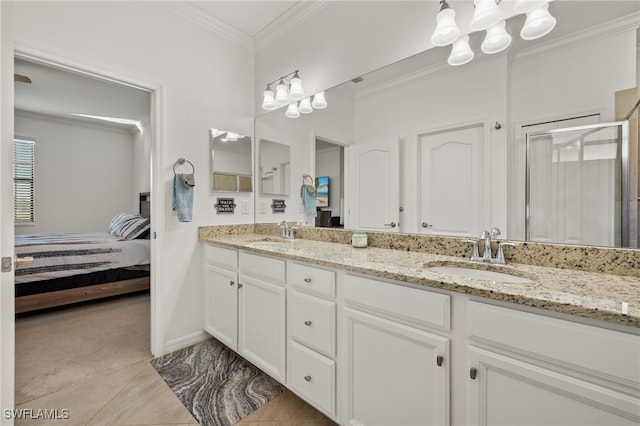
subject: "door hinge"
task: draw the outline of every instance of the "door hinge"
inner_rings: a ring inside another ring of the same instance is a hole
[[[12,270],[12,263],[13,265],[12,257],[2,257],[1,262],[1,271],[4,272],[11,272]]]

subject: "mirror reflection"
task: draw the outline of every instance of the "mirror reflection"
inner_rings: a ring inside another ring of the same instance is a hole
[[[261,194],[278,195],[288,195],[290,191],[290,149],[288,145],[283,144],[263,139],[260,139],[259,146],[259,167],[260,189]]]
[[[454,67],[447,64],[450,47],[434,48],[325,91],[329,108],[297,119],[286,119],[282,109],[267,113],[256,118],[256,137],[284,138],[295,134],[295,170],[318,176],[312,153],[316,140],[308,135],[331,135],[348,145],[345,151],[344,223],[346,228],[477,238],[482,230],[499,226],[505,239],[527,240],[527,137],[537,132],[619,121],[628,111],[617,102],[620,91],[636,90],[638,75],[636,29],[640,3],[627,1],[551,2],[550,7],[558,20],[556,28],[541,40],[525,41],[516,36],[506,53],[490,56],[479,51],[485,33],[472,33],[470,42],[476,57],[466,65]],[[563,237],[556,232],[544,234],[545,241],[566,243],[637,247],[637,215],[629,214],[628,246],[622,237],[610,236],[602,239]],[[593,202],[617,216],[609,229],[622,229],[620,209],[610,204],[616,190],[590,191],[587,184],[581,193],[569,191],[572,196],[557,202],[564,205],[586,202],[571,197],[598,197]],[[620,177],[623,187],[633,189],[628,196],[631,204],[637,197],[637,157],[625,157],[636,171]],[[506,22],[509,33],[518,34],[524,22],[524,16],[517,16]],[[573,217],[567,220],[574,227],[583,226],[582,219]],[[270,219],[256,215],[256,221]]]
[[[235,132],[215,129],[211,129],[211,165],[212,174],[211,187],[213,191],[220,192],[252,192],[252,145],[250,136],[244,136]]]

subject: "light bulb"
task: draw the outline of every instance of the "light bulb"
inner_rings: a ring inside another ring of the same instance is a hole
[[[306,114],[311,113],[313,110],[309,97],[304,97],[300,102],[298,107],[298,111],[301,113]]]
[[[526,21],[520,33],[521,37],[525,40],[531,40],[539,38],[549,33],[556,26],[556,19],[549,13],[548,9],[549,5],[545,4],[540,7],[533,9],[526,13]]]
[[[289,94],[290,100],[300,100],[305,96],[301,80],[299,77],[298,72],[296,72],[290,82]]]
[[[276,103],[278,106],[282,106],[288,103],[289,101],[288,89],[283,80],[284,79],[281,79],[276,88],[276,92],[275,99]]]
[[[453,66],[457,66],[465,64],[471,61],[474,57],[474,53],[471,49],[469,45],[469,35],[464,35],[459,38],[453,43],[452,48],[450,55],[448,59],[448,63]]]
[[[484,53],[491,54],[499,53],[505,49],[511,44],[512,38],[505,29],[506,23],[504,20],[487,29],[486,35],[481,47],[481,49]]]
[[[263,99],[262,108],[265,110],[272,110],[276,108],[277,107],[273,91],[271,91],[268,86],[263,95]]]
[[[286,112],[285,115],[290,118],[297,118],[301,115],[300,114],[297,107],[297,103],[290,103],[288,107]]]
[[[441,9],[436,18],[437,24],[434,32],[431,38],[431,43],[435,46],[444,46],[450,44],[458,38],[460,34],[460,30],[456,24],[455,19],[455,11],[449,7],[447,3],[443,1]]]
[[[318,109],[323,109],[327,107],[327,103],[325,97],[325,92],[323,91],[318,93],[313,96],[313,99],[311,104],[313,108]]]
[[[472,19],[470,23],[470,28],[474,31],[484,30],[504,19],[504,17],[495,0],[475,0],[475,11]]]

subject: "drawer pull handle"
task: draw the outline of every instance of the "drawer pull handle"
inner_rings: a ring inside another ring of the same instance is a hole
[[[230,286],[232,286],[236,283],[234,281],[230,281]]]
[[[311,283],[312,279],[310,278],[304,278],[304,282],[307,283]]]
[[[304,376],[304,380],[308,382],[311,382],[312,378],[313,377],[306,375],[308,376]]]
[[[477,369],[474,367],[473,366],[470,370],[470,378],[474,380],[476,379],[477,375]]]
[[[312,324],[312,322],[308,320],[303,323],[307,326],[311,326]]]
[[[438,367],[442,366],[444,361],[444,357],[442,355],[438,355],[436,359],[437,365]]]

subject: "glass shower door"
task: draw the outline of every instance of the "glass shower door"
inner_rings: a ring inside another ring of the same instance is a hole
[[[629,224],[626,200],[628,193],[627,122],[617,122],[553,130],[530,134],[527,138],[526,236],[529,241],[620,247],[628,246]]]

